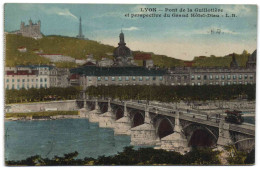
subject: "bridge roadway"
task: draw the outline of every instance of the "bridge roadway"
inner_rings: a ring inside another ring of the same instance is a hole
[[[217,115],[213,116],[214,117],[207,115],[207,112],[200,111],[189,109],[180,108],[176,108],[169,106],[159,106],[159,104],[156,106],[152,105],[148,105],[143,103],[132,101],[127,101],[127,107],[130,108],[144,111],[147,106],[149,107],[149,112],[151,113],[158,114],[175,118],[175,112],[178,111],[180,112],[179,118],[183,120],[184,120],[201,124],[218,128],[220,120],[224,118],[223,116],[217,117]],[[255,125],[247,123],[244,123],[240,125],[238,124],[227,123],[229,124],[229,129],[232,131],[241,133],[253,136],[255,136]],[[113,100],[109,103],[116,105],[124,106],[124,101],[119,101]],[[104,103],[108,102],[107,100],[99,99],[98,102],[104,102]],[[96,100],[87,99],[86,101],[93,102]]]

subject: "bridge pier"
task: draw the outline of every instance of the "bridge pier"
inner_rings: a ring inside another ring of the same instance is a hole
[[[157,138],[158,138],[156,134],[156,130],[153,124],[149,113],[149,109],[148,106],[145,110],[145,117],[144,124],[138,126],[133,128],[131,128],[131,145],[136,145],[140,146],[145,145],[155,145],[157,142]]]
[[[94,110],[89,113],[89,122],[94,122],[98,123],[99,121],[99,116],[101,112],[99,106],[98,105],[98,101],[96,98],[95,103],[95,110]]]
[[[79,113],[80,117],[89,118],[89,113],[88,115],[89,111],[89,110],[86,103],[86,100],[84,100],[84,104],[82,109],[79,109]]]
[[[114,128],[115,124],[115,116],[112,111],[110,102],[110,98],[108,101],[108,108],[107,112],[104,112],[106,113],[100,115],[99,118],[99,127],[108,128]]]
[[[115,121],[114,134],[117,135],[130,135],[131,131],[130,133],[131,125],[131,121],[129,115],[127,111],[126,102],[124,102],[124,117],[121,118]]]
[[[230,136],[229,128],[229,124],[227,123],[225,123],[224,119],[221,119],[219,123],[219,135],[218,139],[217,144],[219,147],[228,146],[226,145],[232,144],[232,140]]]
[[[182,154],[184,154],[190,151],[190,149],[188,146],[188,142],[185,135],[183,134],[183,130],[181,125],[180,122],[179,116],[179,112],[177,111],[176,113],[174,129],[174,133],[171,134],[163,138],[161,138],[161,145],[160,149],[163,149],[169,151],[174,151],[178,152]]]

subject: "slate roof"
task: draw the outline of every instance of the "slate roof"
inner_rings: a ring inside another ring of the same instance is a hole
[[[72,69],[69,71],[73,74],[76,74],[90,76],[162,76],[166,74],[166,70],[152,69],[148,69],[144,67],[133,66],[123,67],[104,67],[90,66],[86,66],[84,67],[80,67]]]

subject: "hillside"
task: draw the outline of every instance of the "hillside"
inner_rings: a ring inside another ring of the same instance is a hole
[[[6,36],[6,66],[10,66],[32,64],[50,64],[49,60],[39,56],[32,51],[35,49],[39,49],[43,50],[43,53],[48,54],[61,54],[72,57],[78,59],[85,59],[87,54],[93,54],[94,58],[98,60],[102,57],[113,58],[113,56],[108,56],[107,53],[112,53],[115,47],[98,43],[98,42],[90,40],[82,40],[75,38],[71,37],[57,36],[48,36],[41,38],[43,39],[36,40],[32,38],[24,37],[18,35],[8,34]],[[158,55],[151,53],[154,61],[155,65],[162,66],[168,66],[166,67],[172,66],[181,65],[182,61],[162,55]],[[54,63],[59,67],[76,67],[76,63]],[[21,53],[17,49],[22,46],[27,47],[27,52]],[[143,63],[139,61],[135,61],[140,65]]]
[[[12,34],[6,34],[6,52],[5,65],[8,66],[22,65],[35,64],[52,64],[49,60],[43,57],[39,56],[33,52],[34,49],[38,49],[42,50],[46,54],[62,54],[66,56],[70,56],[77,59],[85,59],[87,54],[93,54],[94,58],[98,60],[102,57],[113,58],[113,56],[107,54],[112,53],[115,47],[109,45],[105,45],[92,40],[82,40],[75,38],[71,37],[57,36],[46,36],[41,39],[37,40],[30,38]],[[199,57],[194,57],[195,64],[192,66],[228,66],[233,58],[230,56],[218,57],[211,55],[213,56],[201,58]],[[146,52],[145,53],[150,53],[155,65],[162,67],[184,66],[184,61],[162,55],[158,55],[151,52]],[[245,51],[241,54],[234,54],[240,66],[245,66],[247,59],[250,54]],[[57,67],[68,67],[70,68],[78,66],[74,63],[55,63]],[[22,53],[17,50],[21,46],[27,47],[27,52]],[[137,61],[138,65],[142,65],[142,61]],[[133,54],[141,52],[139,51],[133,51]]]
[[[194,57],[193,61],[196,63],[192,66],[200,66],[204,67],[211,66],[225,66],[229,67],[230,64],[232,60],[232,55],[227,55],[223,57],[217,57],[213,55],[212,55],[209,57],[202,58],[198,57]],[[251,55],[245,49],[242,54],[234,54],[239,66],[246,66],[246,61],[247,63],[248,57]]]

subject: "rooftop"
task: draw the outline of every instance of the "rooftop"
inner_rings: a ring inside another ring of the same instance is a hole
[[[90,76],[161,76],[165,75],[166,71],[167,70],[152,69],[148,69],[144,67],[133,66],[123,67],[106,67],[88,66],[83,66],[85,67],[81,67],[73,69],[70,70],[71,73],[76,74]]]

